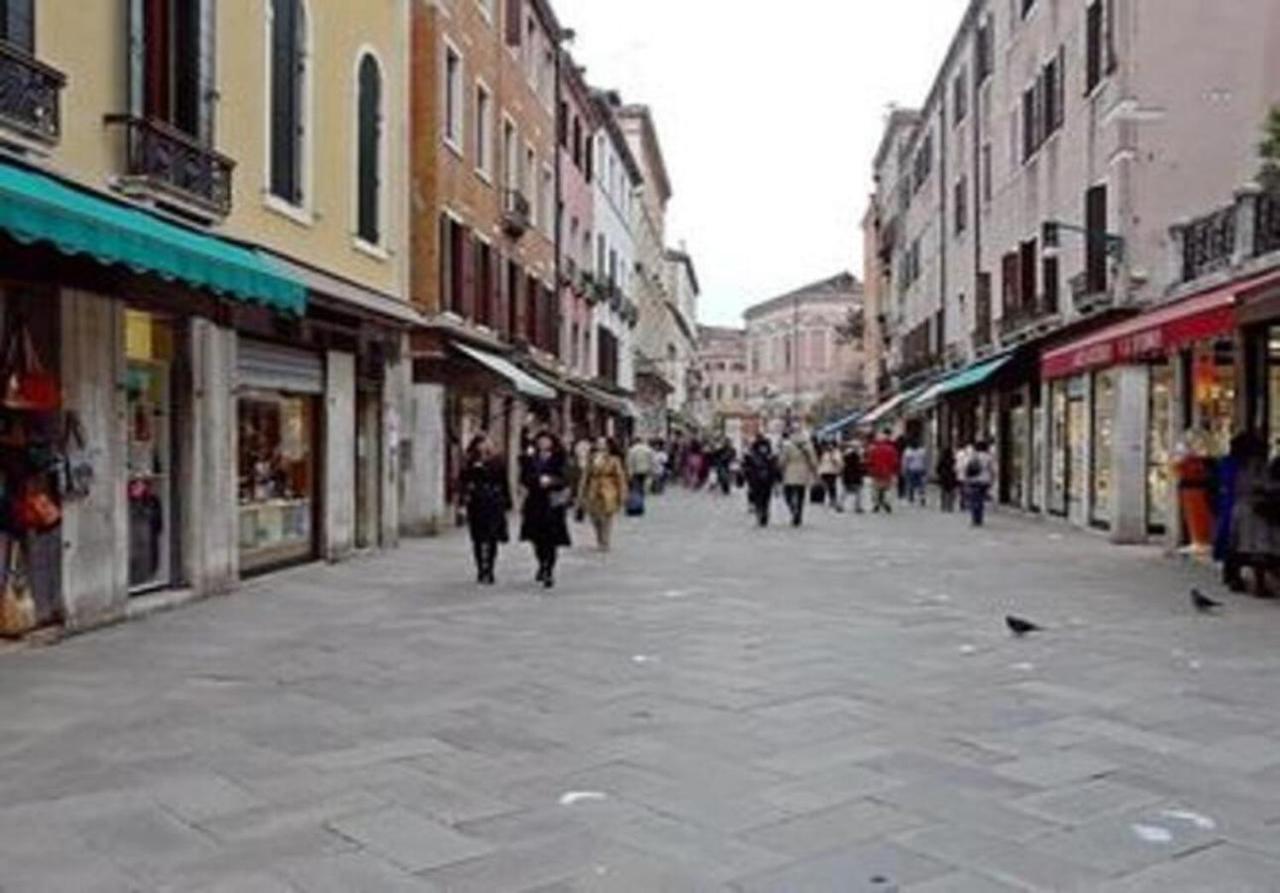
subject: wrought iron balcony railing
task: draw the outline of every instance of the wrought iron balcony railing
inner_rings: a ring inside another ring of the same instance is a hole
[[[519,238],[525,234],[531,226],[531,206],[527,197],[517,189],[505,189],[504,194],[502,221],[504,231],[513,238]]]
[[[0,40],[0,124],[30,139],[49,145],[57,144],[61,134],[60,94],[66,83],[66,76],[10,43]]]
[[[1233,205],[1218,210],[1195,220],[1183,228],[1183,281],[1191,281],[1231,265],[1236,242],[1237,224],[1237,208]]]
[[[1280,195],[1264,192],[1257,196],[1256,204],[1253,255],[1259,256],[1280,250]]]
[[[184,132],[162,121],[129,115],[110,115],[106,120],[109,124],[125,128],[126,139],[124,176],[130,185],[139,185],[162,195],[199,208],[217,216],[229,215],[232,205],[232,174],[236,163]]]

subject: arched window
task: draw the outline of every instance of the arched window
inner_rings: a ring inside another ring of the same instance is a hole
[[[271,120],[270,189],[272,194],[292,204],[301,205],[304,199],[303,178],[303,149],[306,126],[305,110],[307,66],[306,37],[307,31],[306,10],[303,0],[271,0]]]
[[[357,112],[358,120],[357,172],[357,236],[365,242],[376,245],[381,242],[382,121],[382,75],[377,60],[370,54],[365,54],[359,63]]]

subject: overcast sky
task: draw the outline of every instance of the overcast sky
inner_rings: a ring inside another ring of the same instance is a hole
[[[621,89],[625,100],[652,106],[675,191],[668,222],[668,240],[673,246],[686,239],[703,285],[702,322],[737,325],[744,307],[846,269],[862,275],[859,224],[871,186],[870,167],[889,103],[913,106],[922,102],[967,0],[786,0],[552,0],[562,23],[578,32],[573,51],[594,86]]]

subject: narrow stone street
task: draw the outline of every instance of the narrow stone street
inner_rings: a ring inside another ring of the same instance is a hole
[[[609,557],[585,548],[585,528],[553,595],[535,590],[525,548],[503,554],[499,588],[476,590],[462,536],[413,543],[394,553],[335,567],[315,566],[261,579],[237,595],[0,659],[0,889],[5,893],[139,891],[370,893],[374,891],[735,891],[1280,890],[1280,613],[1273,604],[1233,597],[1221,617],[1196,617],[1187,600],[1191,584],[1217,592],[1207,572],[1058,526],[1002,515],[981,533],[933,510],[901,510],[890,518],[813,512],[807,528],[753,529],[741,500],[674,494],[656,501],[648,518],[624,523]],[[1002,624],[1010,610],[1045,624],[1045,634],[1015,641]]]

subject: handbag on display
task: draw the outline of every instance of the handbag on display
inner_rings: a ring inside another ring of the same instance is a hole
[[[61,404],[60,386],[57,378],[45,368],[36,351],[29,331],[25,323],[18,322],[13,324],[8,337],[3,359],[3,391],[0,395],[0,405],[10,409],[28,411],[55,411]]]
[[[19,638],[35,629],[37,622],[36,607],[27,576],[21,564],[21,546],[12,540],[9,547],[9,558],[5,582],[0,594],[0,638]]]
[[[82,422],[76,413],[67,413],[62,448],[56,471],[57,491],[62,501],[85,499],[90,495],[95,474],[92,463],[88,457],[85,434]]]
[[[21,530],[39,533],[46,532],[55,528],[62,522],[62,510],[43,484],[33,479],[26,482],[21,488],[14,503],[12,514],[14,523]]]

